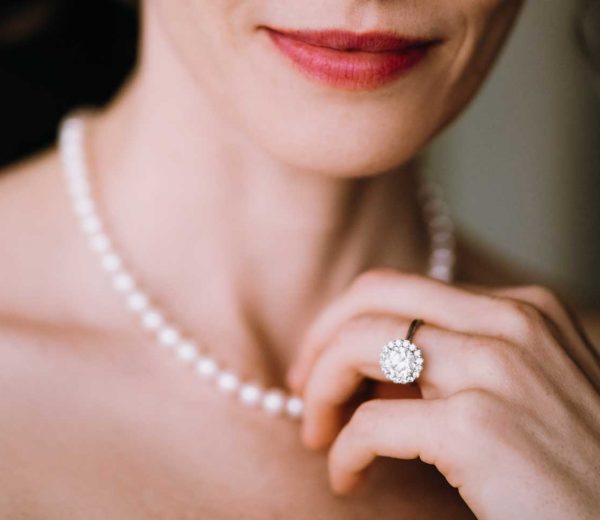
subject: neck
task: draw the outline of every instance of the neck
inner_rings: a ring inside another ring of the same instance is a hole
[[[257,357],[271,354],[276,365],[287,364],[293,353],[289,338],[297,338],[322,306],[349,284],[358,274],[370,268],[382,266],[424,272],[427,258],[427,241],[416,200],[416,165],[412,164],[358,178],[338,177],[335,172],[302,171],[270,155],[234,124],[222,110],[218,111],[170,52],[167,41],[155,33],[147,42],[143,57],[134,75],[112,104],[92,121],[90,134],[91,172],[96,184],[99,203],[124,258],[160,303],[193,335],[210,344],[246,345],[257,350]]]

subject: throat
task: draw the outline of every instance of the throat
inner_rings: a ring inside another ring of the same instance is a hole
[[[271,358],[270,366],[274,374],[282,374],[290,362],[306,329],[326,305],[342,293],[358,275],[370,269],[384,267],[410,272],[426,273],[428,267],[429,247],[426,228],[416,201],[415,170],[387,173],[377,178],[360,180],[349,190],[335,217],[315,225],[299,224],[292,219],[272,218],[260,221],[238,218],[229,221],[237,229],[230,229],[228,235],[237,237],[227,245],[231,248],[226,256],[233,261],[224,277],[235,281],[235,298],[239,306],[238,326],[247,331],[249,341]]]
[[[133,113],[115,108],[95,121],[91,129],[92,154],[90,166],[98,187],[98,200],[134,277],[143,281],[148,293],[182,329],[208,347],[209,352],[226,361],[235,357],[241,367],[260,367],[270,381],[279,383],[311,321],[362,272],[379,267],[426,273],[429,249],[427,230],[417,197],[418,169],[416,162],[365,177],[349,178],[294,170],[244,142],[234,144],[210,132],[188,132],[183,135],[196,137],[196,143],[163,142],[157,147],[158,137],[152,133],[157,126],[137,120],[148,112]],[[124,328],[131,328],[130,316],[113,313]],[[129,147],[119,148],[123,131],[129,136]]]

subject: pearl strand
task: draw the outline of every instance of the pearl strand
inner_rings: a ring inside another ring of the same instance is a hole
[[[90,249],[97,255],[101,266],[110,278],[113,288],[122,295],[129,310],[138,316],[141,326],[154,336],[156,343],[163,348],[171,350],[182,363],[193,366],[199,378],[215,383],[218,389],[224,393],[234,395],[246,406],[261,408],[270,415],[284,415],[296,419],[302,416],[304,403],[300,397],[288,394],[285,390],[278,388],[264,388],[258,382],[244,381],[206,352],[192,339],[183,335],[177,325],[166,318],[159,308],[142,289],[133,275],[129,272],[106,230],[94,200],[85,155],[85,126],[84,115],[71,114],[62,121],[59,131],[59,146],[68,192],[82,231],[87,238]],[[451,281],[455,262],[453,226],[439,188],[428,180],[420,178],[419,195],[426,220],[431,249],[428,272],[429,276],[446,281]]]

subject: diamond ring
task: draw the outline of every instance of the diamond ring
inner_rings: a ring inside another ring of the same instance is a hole
[[[420,319],[416,319],[411,322],[409,327],[406,339],[399,339],[393,340],[386,344],[383,348],[380,355],[380,367],[386,378],[398,384],[408,384],[414,382],[419,376],[422,370],[424,362],[421,351],[412,341],[417,328],[424,322]]]

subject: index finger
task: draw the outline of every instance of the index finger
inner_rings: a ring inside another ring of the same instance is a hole
[[[486,335],[501,332],[508,317],[503,306],[500,298],[459,288],[440,281],[418,275],[386,269],[368,272],[358,277],[354,283],[325,309],[309,329],[300,345],[299,356],[288,374],[288,382],[295,392],[301,393],[313,364],[334,333],[351,317],[366,313],[394,314],[412,318],[420,318],[439,327],[459,332]]]

